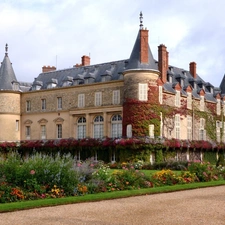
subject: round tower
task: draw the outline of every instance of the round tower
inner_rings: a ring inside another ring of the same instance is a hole
[[[151,136],[150,131],[153,127],[153,134],[155,126],[158,126],[156,120],[160,121],[159,116],[154,107],[157,107],[158,103],[159,95],[157,81],[159,78],[160,73],[158,69],[158,66],[152,55],[148,42],[148,29],[143,29],[142,18],[142,12],[140,15],[140,29],[130,57],[128,61],[126,69],[123,73],[124,77],[124,83],[123,126],[123,136],[131,137],[134,136]]]

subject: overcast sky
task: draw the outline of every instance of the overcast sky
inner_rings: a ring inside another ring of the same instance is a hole
[[[176,0],[65,0],[0,0],[0,60],[4,59],[5,44],[8,43],[8,52],[18,81],[32,82],[41,72],[43,65],[55,66],[59,69],[70,68],[77,63],[81,63],[81,56],[90,54],[91,64],[95,64],[125,59],[129,59],[139,28],[139,12],[143,11],[143,25],[149,29],[149,42],[154,58],[158,59],[158,45],[164,43],[169,51],[169,64],[178,67],[189,70],[189,63],[193,61],[197,62],[197,73],[206,81],[215,86],[219,86],[225,72],[225,0],[188,0],[184,1]]]

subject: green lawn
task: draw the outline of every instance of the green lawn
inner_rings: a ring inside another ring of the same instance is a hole
[[[209,187],[223,185],[225,185],[225,181],[223,180],[221,181],[201,182],[182,185],[167,186],[150,188],[143,189],[137,190],[132,190],[112,192],[101,193],[95,194],[91,194],[83,196],[75,197],[70,197],[51,199],[34,200],[18,202],[8,203],[4,203],[0,204],[0,213],[12,211],[29,209],[34,208],[53,206],[60,205],[68,204],[72,204],[86,202],[91,202],[112,199],[129,197],[133,196],[146,195],[161,193],[164,193],[177,191],[188,190],[192,189]]]

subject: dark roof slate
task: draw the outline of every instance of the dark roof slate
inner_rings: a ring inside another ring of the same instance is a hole
[[[12,65],[8,56],[8,54],[6,54],[1,65],[0,70],[0,90],[13,90],[13,86],[12,83],[13,81],[17,82],[17,81]]]
[[[158,72],[158,67],[157,62],[158,61],[154,60],[150,47],[148,49],[148,56],[149,58],[148,63],[141,63],[140,60],[140,31],[139,31],[133,48],[132,52],[130,56],[128,65],[126,69],[144,69],[157,70]]]

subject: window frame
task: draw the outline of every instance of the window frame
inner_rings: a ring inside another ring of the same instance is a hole
[[[148,84],[146,83],[139,83],[138,86],[138,97],[139,101],[147,101],[148,99]]]
[[[57,108],[58,110],[62,110],[62,97],[57,97]]]
[[[95,106],[101,106],[102,104],[102,92],[95,92]]]
[[[117,105],[120,104],[120,90],[113,90],[113,92],[112,101],[113,105]]]

